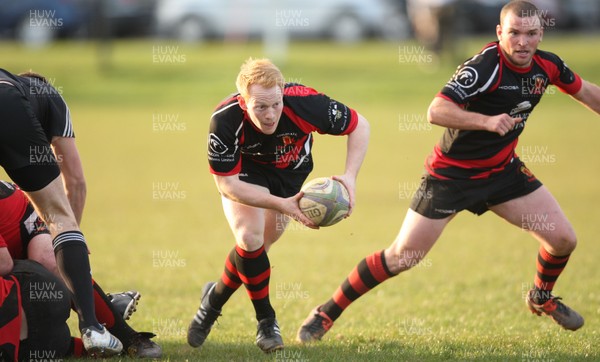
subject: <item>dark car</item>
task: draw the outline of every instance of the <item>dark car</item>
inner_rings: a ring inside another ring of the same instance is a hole
[[[76,0],[0,0],[0,36],[17,39],[28,44],[44,44],[58,37],[73,36],[84,31],[87,21],[86,11],[80,6]]]
[[[87,32],[91,37],[104,36],[117,37],[146,36],[151,34],[153,30],[154,13],[156,4],[156,0],[78,0],[82,6],[90,14],[87,26]]]

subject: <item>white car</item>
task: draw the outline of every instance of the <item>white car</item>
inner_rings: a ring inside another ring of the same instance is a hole
[[[200,41],[210,38],[249,38],[263,37],[270,32],[280,33],[285,32],[291,37],[313,38],[324,37],[343,42],[351,42],[361,40],[368,36],[377,36],[389,39],[403,39],[409,36],[409,23],[404,13],[389,0],[160,0],[156,9],[156,31],[159,36],[175,38],[184,41]]]

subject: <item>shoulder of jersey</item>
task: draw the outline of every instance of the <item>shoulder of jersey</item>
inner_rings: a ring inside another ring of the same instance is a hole
[[[284,97],[303,97],[320,94],[316,90],[310,87],[297,83],[286,83],[284,86]]]
[[[543,59],[548,60],[556,64],[560,64],[561,60],[559,56],[551,52],[540,50],[538,49],[534,55],[538,56]]]
[[[237,93],[230,95],[221,101],[217,106],[210,118],[219,117],[226,117],[232,115],[239,115],[243,114],[243,110],[239,107],[239,103],[237,99]]]
[[[479,70],[483,70],[488,69],[493,70],[499,62],[499,56],[498,43],[494,42],[487,45],[478,53],[466,61],[462,66],[468,66],[475,67]]]

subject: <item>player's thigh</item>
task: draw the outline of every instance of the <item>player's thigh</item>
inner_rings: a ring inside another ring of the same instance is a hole
[[[426,217],[408,208],[408,210],[400,230],[392,245],[386,251],[386,262],[391,272],[396,273],[409,269],[417,264],[429,251],[433,246],[441,234],[446,225],[452,220],[454,214],[441,219],[434,219]]]
[[[46,186],[40,190],[26,192],[27,196],[30,198],[35,209],[39,216],[43,219],[51,233],[52,237],[67,231],[79,230],[79,228],[65,192],[61,177],[58,176]]]
[[[52,245],[52,238],[49,234],[45,233],[41,233],[33,237],[29,242],[27,251],[28,255],[28,259],[33,260],[39,263],[47,269],[56,275],[60,275],[57,267],[54,252]]]
[[[573,228],[557,201],[546,187],[543,186],[528,194],[506,202],[490,207],[492,211],[514,225],[520,228],[528,231],[543,244],[547,251],[554,255],[564,255],[569,253],[575,248],[576,242],[576,236]]]
[[[253,207],[236,202],[222,196],[222,203],[225,216],[234,235],[237,244],[245,250],[250,251],[256,250],[262,246],[264,242],[265,216],[266,209]],[[257,186],[261,191],[268,192],[267,189]]]
[[[265,210],[265,221],[264,236],[265,248],[268,250],[273,243],[274,243],[281,237],[290,221],[290,217],[279,212],[274,210]]]

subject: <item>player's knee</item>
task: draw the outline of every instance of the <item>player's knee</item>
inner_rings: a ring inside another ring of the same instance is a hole
[[[398,274],[402,272],[410,269],[418,264],[425,256],[426,252],[421,250],[407,249],[393,250],[395,249],[387,249],[386,252],[386,261],[389,271],[393,274]]]
[[[550,254],[557,256],[562,256],[567,255],[571,253],[575,250],[577,243],[577,238],[575,234],[571,229],[567,231],[557,231],[557,234],[553,235],[554,237],[546,240],[546,245],[545,247]]]
[[[559,255],[565,255],[569,254],[574,251],[577,245],[577,238],[574,232],[569,232],[562,235],[559,239],[559,241],[555,247],[559,253]]]
[[[236,242],[238,246],[244,250],[249,251],[253,251],[259,249],[264,243],[264,237],[262,233],[252,230],[245,229],[243,230],[239,230],[236,234]]]
[[[56,263],[56,259],[53,253],[47,254],[49,253],[40,254],[42,253],[38,254],[31,254],[29,255],[29,259],[33,260],[41,264],[46,269],[56,275],[58,274],[58,268]]]

